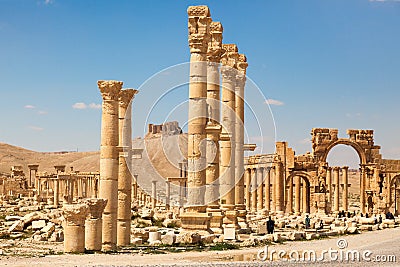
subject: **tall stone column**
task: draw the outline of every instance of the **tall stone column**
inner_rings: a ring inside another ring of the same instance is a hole
[[[251,210],[251,173],[250,169],[247,168],[245,171],[245,178],[246,188],[245,192],[246,204],[246,210],[249,211]]]
[[[299,176],[295,176],[294,178],[295,194],[295,211],[297,214],[300,213],[301,197],[300,198],[301,190],[301,178]]]
[[[347,166],[343,166],[345,167],[342,167],[343,187],[343,193],[342,197],[343,205],[343,209],[346,211],[348,211],[348,171],[349,167]]]
[[[340,189],[339,174],[340,168],[338,167],[333,167],[333,180],[335,188],[334,193],[334,210],[335,212],[339,212],[339,187]]]
[[[59,204],[59,179],[58,174],[54,181],[54,185],[53,196],[54,200],[53,201],[54,206],[56,206],[56,208]]]
[[[208,45],[207,58],[207,118],[208,122],[206,127],[207,141],[206,155],[207,161],[205,203],[206,203],[208,212],[220,213],[219,206],[219,178],[220,174],[219,169],[219,161],[220,155],[219,140],[221,132],[220,119],[220,75],[219,66],[222,53],[223,55],[222,42],[222,36],[223,28],[220,22],[211,22],[210,27],[210,37]],[[216,217],[220,218],[223,216],[218,216]]]
[[[138,198],[138,187],[137,180],[138,176],[139,175],[135,174],[133,176],[133,189],[132,187],[133,193],[133,197],[136,201]]]
[[[76,204],[74,205],[64,205],[63,209],[63,213],[65,220],[63,224],[64,230],[64,253],[83,253],[85,250],[85,220],[88,210],[88,206],[85,204]]]
[[[263,167],[258,167],[257,170],[257,207],[257,211],[262,211],[264,207],[263,204],[263,184],[264,172]]]
[[[158,181],[154,180],[152,182],[152,209],[155,209],[156,208],[157,198],[157,190],[156,186],[157,182]]]
[[[293,183],[294,177],[289,180],[288,189],[288,194],[287,201],[286,212],[290,214],[293,212]]]
[[[256,212],[257,210],[257,175],[256,168],[252,168],[251,171],[251,210],[252,212]]]
[[[206,171],[206,148],[204,142],[206,138],[205,128],[206,126],[206,117],[207,105],[206,101],[207,93],[207,54],[209,35],[209,26],[211,22],[210,13],[207,6],[191,6],[188,8],[189,24],[189,43],[191,56],[190,61],[189,107],[188,130],[188,185],[187,212],[204,213],[206,209],[204,195],[205,197]],[[196,214],[191,214],[192,216],[188,220],[194,221]]]
[[[302,179],[302,213],[306,213],[309,212],[308,207],[309,203],[308,194],[308,190],[305,179]]]
[[[103,199],[99,199],[93,198],[95,199],[87,199],[85,202],[88,206],[89,213],[86,219],[85,224],[85,249],[92,251],[100,251],[102,247],[102,214],[108,200]]]
[[[331,203],[332,201],[332,168],[330,167],[327,168],[326,178],[327,194],[328,192],[327,196],[328,202]]]
[[[170,210],[170,192],[171,194],[170,185],[170,181],[166,181],[165,183],[166,187],[166,197],[165,206],[166,210]]]
[[[235,98],[235,111],[236,115],[235,126],[235,204],[236,208],[239,212],[239,217],[246,219],[246,211],[244,201],[244,93],[246,78],[246,70],[248,66],[247,60],[244,54],[239,54],[238,60],[236,66],[238,71],[236,75]]]
[[[270,169],[269,167],[264,170],[266,171],[265,178],[265,208],[269,213],[271,209],[271,201],[270,197],[271,189],[270,191],[271,187],[270,188],[271,181],[270,177],[271,167]]]
[[[135,95],[139,91],[132,89],[125,89],[119,92],[119,147],[123,149],[119,153],[119,162],[118,185],[118,203],[117,226],[117,246],[125,246],[130,244],[131,225],[132,183],[132,176],[129,168],[132,164],[132,121],[131,117],[132,109],[132,101]]]
[[[275,175],[276,195],[276,210],[277,212],[281,212],[284,211],[284,170],[282,162],[275,162]]]
[[[276,169],[274,165],[273,165],[271,169],[271,174],[270,172],[272,184],[271,190],[272,192],[272,201],[271,210],[272,212],[276,212],[276,186],[277,178],[275,171],[276,173]]]
[[[107,204],[104,210],[102,218],[103,219],[102,240],[102,250],[107,251],[111,251],[116,249],[117,239],[117,220],[118,198],[118,182],[119,160],[118,161],[119,151],[118,145],[119,143],[119,129],[118,124],[119,96],[123,83],[118,81],[98,81],[98,85],[103,99],[102,108],[102,124],[101,137],[100,160],[100,186],[99,197],[107,200]]]
[[[360,169],[360,201],[361,213],[365,214],[366,210],[365,190],[365,186],[366,174],[365,166],[363,164]]]

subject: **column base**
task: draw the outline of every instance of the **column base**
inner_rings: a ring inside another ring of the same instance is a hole
[[[240,227],[238,223],[237,216],[238,218],[238,211],[234,210],[228,210],[226,211],[225,212],[225,216],[223,219],[223,228],[232,228],[239,229]]]
[[[183,229],[192,230],[202,230],[209,231],[210,229],[210,225],[211,215],[207,213],[193,212],[186,212],[182,214],[181,213],[179,217],[182,223],[182,227]]]
[[[221,234],[222,232],[222,225],[224,214],[223,214],[221,209],[217,208],[212,208],[208,207],[207,209],[207,213],[211,216],[210,221],[210,227],[213,233],[217,233]]]

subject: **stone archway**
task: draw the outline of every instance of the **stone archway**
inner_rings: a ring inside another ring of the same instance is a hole
[[[311,176],[307,172],[303,171],[294,171],[287,177],[285,182],[286,186],[286,213],[310,213],[310,204],[311,194],[310,190],[311,186],[310,187]]]
[[[319,161],[326,162],[329,152],[335,147],[339,145],[344,145],[352,147],[357,153],[359,157],[360,161],[360,165],[364,165],[367,163],[366,154],[362,147],[357,143],[347,139],[342,138],[336,140],[331,143],[326,147],[325,152]]]

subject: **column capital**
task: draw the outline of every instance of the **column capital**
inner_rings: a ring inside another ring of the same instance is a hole
[[[128,88],[120,91],[118,97],[120,107],[121,106],[125,108],[127,108],[130,103],[134,97],[139,91],[135,89]]]
[[[340,168],[342,168],[342,170],[348,170],[349,168],[349,166],[344,166]]]
[[[88,210],[88,206],[85,204],[68,204],[63,206],[63,215],[66,220],[66,221],[78,224],[85,220]]]
[[[112,80],[99,80],[97,84],[98,84],[98,87],[100,90],[103,100],[118,100],[119,93],[121,90],[123,83],[124,82]]]
[[[246,73],[246,72],[248,65],[246,56],[243,54],[239,54],[237,64],[237,68],[245,77]]]
[[[190,50],[191,53],[199,53],[203,54],[207,53],[210,30],[210,26],[211,22],[210,12],[207,6],[189,6],[187,11],[188,15],[188,22],[189,38],[188,38]]]
[[[107,199],[97,198],[93,198],[91,199],[87,199],[85,202],[88,206],[89,217],[92,218],[97,219],[102,217],[102,214],[105,207],[107,203]]]
[[[222,42],[223,36],[222,38],[223,29],[222,24],[219,22],[211,22],[210,27],[210,36],[211,38],[209,40],[207,54],[207,58],[209,62],[218,63],[220,62],[221,58],[225,51],[222,47]]]
[[[340,169],[340,167],[336,166],[334,166],[333,169],[333,171],[339,171]]]
[[[236,68],[237,67],[236,65],[239,59],[238,49],[236,45],[237,44],[222,44],[222,48],[224,51],[224,53],[221,58],[221,62],[223,66],[227,66],[232,68]]]

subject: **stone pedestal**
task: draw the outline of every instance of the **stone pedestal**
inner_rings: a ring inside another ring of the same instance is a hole
[[[88,205],[88,210],[89,212],[85,222],[85,246],[86,250],[95,251],[100,251],[102,247],[102,214],[108,200],[102,199],[88,199],[84,202]]]
[[[77,204],[75,205],[64,205],[63,209],[63,213],[65,220],[63,225],[64,229],[64,253],[85,253],[85,220],[88,210],[88,206],[85,204]]]
[[[99,197],[108,200],[107,204],[104,210],[103,217],[102,242],[102,251],[111,251],[116,250],[117,240],[117,221],[118,199],[118,185],[119,157],[119,128],[118,124],[119,104],[118,105],[119,95],[123,83],[118,81],[98,81],[98,85],[103,99],[102,108],[102,124],[101,137],[100,160],[100,184]]]

